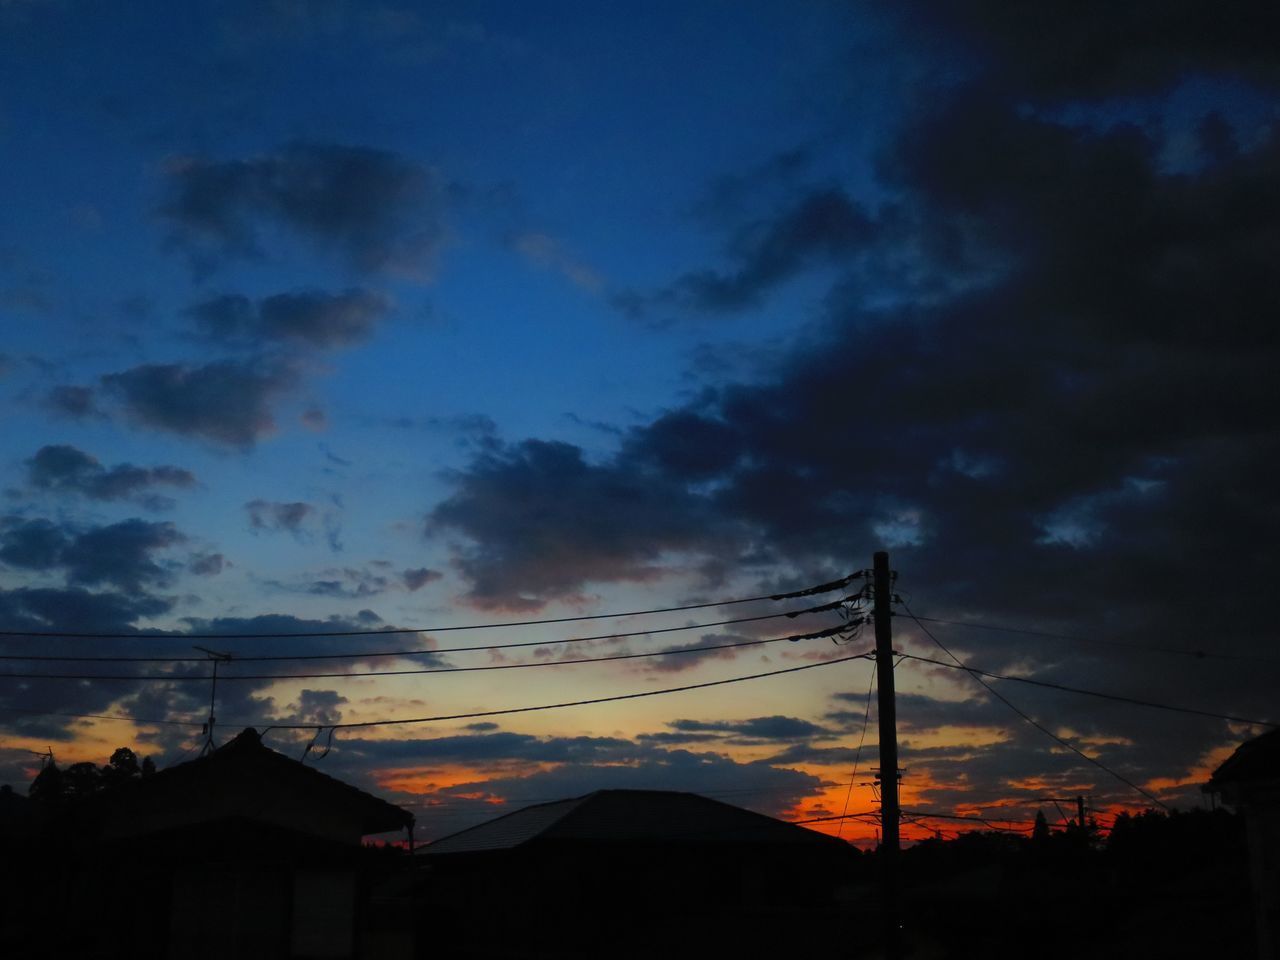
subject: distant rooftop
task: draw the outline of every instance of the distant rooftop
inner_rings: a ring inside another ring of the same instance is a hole
[[[601,790],[575,798],[530,806],[441,839],[421,849],[421,853],[428,856],[514,849],[533,842],[568,842],[714,844],[735,844],[785,846],[806,845],[818,847],[841,843],[834,838],[773,818],[691,793],[644,790]]]

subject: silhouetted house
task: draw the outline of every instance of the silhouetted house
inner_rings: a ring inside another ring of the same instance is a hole
[[[413,817],[402,809],[266,747],[251,727],[201,758],[162,771],[122,788],[102,814],[99,838],[77,872],[70,896],[86,919],[97,913],[105,923],[132,912],[146,919],[147,939],[113,955],[218,960],[225,958],[293,958],[401,956],[412,954],[411,925],[405,923],[402,944],[369,938],[368,893],[371,884],[384,878],[386,861],[398,859],[361,846],[363,836],[412,829]]]
[[[682,952],[698,944],[715,952],[746,945],[755,956],[776,936],[778,950],[800,950],[808,934],[833,929],[821,925],[836,916],[836,889],[851,882],[859,854],[842,840],[691,793],[631,790],[602,790],[576,798],[528,807],[434,842],[418,852],[428,876],[423,914],[447,950],[457,955],[499,956],[523,949],[528,956],[650,955],[678,936]]]
[[[28,920],[23,910],[24,900],[20,889],[27,880],[20,872],[4,866],[23,862],[29,855],[33,830],[33,816],[30,799],[13,791],[9,785],[0,786],[0,955],[7,955],[12,945],[18,941]]]
[[[1280,817],[1280,728],[1241,744],[1230,757],[1215,770],[1206,788],[1242,814],[1246,823],[1250,860],[1251,883],[1254,891],[1256,927],[1259,955],[1264,960],[1275,960],[1280,954]]]

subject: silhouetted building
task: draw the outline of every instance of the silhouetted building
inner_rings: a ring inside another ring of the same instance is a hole
[[[602,790],[576,798],[528,807],[432,843],[418,852],[427,874],[423,915],[449,955],[492,956],[577,956],[649,956],[677,941],[683,953],[696,945],[713,953],[747,945],[754,956],[777,938],[776,950],[799,952],[809,934],[830,932],[823,924],[837,915],[837,890],[850,884],[859,856],[847,843],[805,828],[690,793],[632,790]]]
[[[28,920],[22,908],[24,899],[21,895],[21,886],[28,881],[18,872],[3,865],[25,862],[29,855],[34,824],[31,800],[15,792],[7,784],[0,787],[0,955],[5,955],[11,946],[18,941]]]
[[[1214,771],[1206,789],[1219,795],[1223,801],[1238,810],[1245,818],[1248,841],[1259,957],[1263,960],[1276,960],[1280,953],[1280,851],[1280,728],[1241,744],[1229,758]]]
[[[406,867],[410,860],[362,847],[363,836],[412,829],[410,813],[265,746],[251,727],[206,756],[128,783],[92,804],[89,814],[64,821],[70,837],[59,837],[56,821],[46,825],[45,900],[76,922],[82,955],[213,960],[283,960],[289,958],[407,957],[412,954],[412,924],[403,921],[398,939],[384,927],[374,937],[370,908],[370,886],[383,880],[393,860]]]

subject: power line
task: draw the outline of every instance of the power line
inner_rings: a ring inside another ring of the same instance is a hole
[[[411,724],[487,717],[541,711],[643,698],[712,687],[794,673],[839,663],[868,658],[865,653],[749,675],[655,690],[573,701],[450,715],[348,722],[332,724],[306,723],[279,723],[227,721],[230,726],[253,726],[278,729],[344,729]],[[41,711],[29,711],[6,707],[0,709],[50,716],[68,716],[148,723],[175,724],[202,726],[201,721],[153,720],[121,715],[65,714]]]
[[[1015,705],[996,690],[980,676],[970,671],[969,675],[983,686],[986,690],[1016,713],[1025,721],[1047,736],[1139,793],[1149,800],[1167,811],[1168,807],[1151,793],[1114,771],[1097,759],[1088,755],[1071,743],[1051,731]],[[968,673],[970,669],[943,644],[917,619],[904,601],[903,608],[923,632],[958,665]]]
[[[477,646],[350,653],[279,655],[233,655],[236,662],[271,662],[337,660],[370,660],[384,658],[406,658],[446,654],[546,646],[661,634],[785,618],[793,619],[799,616],[835,610],[847,601],[841,600],[785,612],[695,624],[571,638],[505,643]],[[46,655],[0,654],[1,661],[160,663],[207,663],[208,657],[162,657]]]
[[[850,819],[860,819],[868,817],[879,817],[878,811],[868,811],[863,813],[851,814],[845,814],[786,821],[793,824],[802,825],[814,823],[840,821]]]
[[[455,673],[564,666],[690,654],[700,654],[720,650],[762,645],[786,641],[792,642],[834,636],[848,631],[849,624],[842,624],[811,633],[702,646],[669,648],[657,651],[570,659],[455,667],[437,667],[403,670],[364,671],[288,674],[220,674],[219,679],[225,681],[244,681],[355,678]],[[0,679],[50,679],[84,681],[99,680],[157,682],[203,682],[210,679],[209,675],[160,673],[142,674],[59,674],[37,673],[0,673]]]
[[[129,715],[111,715],[80,713],[45,711],[8,706],[0,706],[0,712],[42,716],[131,722],[150,725],[174,725],[196,727],[200,727],[204,725],[203,721],[193,720],[188,721],[173,719],[142,718]]]
[[[1032,820],[1004,818],[993,818],[970,815],[948,814],[930,812],[902,810],[904,814],[923,820],[933,820],[937,819],[972,822],[979,822],[997,829],[1011,829],[998,827],[997,824],[1035,824]]]
[[[554,618],[461,625],[314,631],[291,631],[248,633],[164,633],[121,632],[117,633],[14,630],[0,630],[0,637],[33,637],[101,639],[174,640],[203,639],[278,639],[297,638],[396,635],[521,627],[651,615],[762,601],[778,601],[805,597],[842,589],[864,574],[860,571],[835,580],[796,591],[633,611]]]
[[[318,728],[345,729],[411,724],[490,717],[590,705],[649,697],[731,684],[804,671],[865,658],[869,655],[865,653],[809,663],[798,666],[755,674],[660,689],[565,702],[447,715],[367,721],[346,722],[334,724],[271,724],[278,729],[314,729]]]
[[[1034,686],[1152,708],[1252,725],[1274,727],[1278,725],[1273,722],[1218,713],[1189,707],[1179,706],[1122,695],[1102,692],[1026,677],[999,674],[974,668],[911,654],[902,654],[903,658],[957,670],[962,670],[976,677],[980,676],[998,680],[1018,682]]]
[[[865,742],[877,666],[874,660],[872,666],[866,698],[863,722],[859,741],[855,756],[855,761],[846,795],[842,809],[842,817],[846,812],[856,778],[860,761],[860,756]],[[842,836],[843,820],[838,830],[837,837]]]
[[[1040,630],[987,624],[970,621],[960,621],[922,616],[912,618],[919,621],[1034,637],[1182,656],[1198,659],[1214,659],[1230,661],[1261,663],[1275,666],[1280,664],[1280,659],[1244,654],[1235,654],[1120,641],[1079,635],[1063,634]]]

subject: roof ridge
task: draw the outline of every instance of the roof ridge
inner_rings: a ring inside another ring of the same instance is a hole
[[[426,853],[434,846],[482,829],[488,830],[494,825],[519,815],[527,814],[533,811],[559,805],[569,805],[563,814],[557,817],[547,825],[549,827],[559,823],[583,802],[601,790],[592,792],[575,797],[546,801],[521,807],[480,823],[438,838],[420,849]]]

